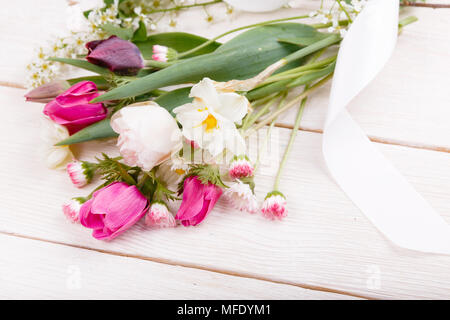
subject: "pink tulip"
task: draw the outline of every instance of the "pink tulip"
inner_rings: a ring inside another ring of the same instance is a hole
[[[104,119],[107,115],[106,109],[102,103],[88,103],[99,95],[95,83],[88,81],[81,81],[71,87],[63,93],[58,96],[44,107],[44,114],[50,117],[50,119],[59,124],[68,128],[70,134],[76,133],[78,131],[89,125]]]
[[[110,71],[123,75],[134,75],[138,73],[138,71],[144,67],[144,61],[138,47],[133,43],[114,36],[112,36],[105,40],[98,40],[89,42],[85,45],[89,52],[86,58],[89,62],[103,67],[107,67]]]
[[[212,183],[204,184],[196,177],[189,177],[185,180],[184,185],[183,200],[175,218],[182,221],[180,222],[185,226],[194,226],[202,222],[212,209],[222,194],[222,189]]]
[[[79,218],[82,225],[93,230],[92,234],[94,238],[104,240],[111,240],[118,236],[128,229],[144,216],[148,208],[148,201],[134,185],[132,186],[122,182],[115,182],[97,191],[93,194],[92,198],[83,204],[80,210]]]

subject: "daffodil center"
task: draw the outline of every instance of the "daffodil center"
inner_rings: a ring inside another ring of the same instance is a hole
[[[179,175],[184,175],[186,173],[185,170],[181,169],[176,169],[175,172]]]
[[[206,125],[206,131],[208,132],[212,130],[217,127],[217,120],[213,115],[209,114],[207,118],[201,123],[205,125]]]

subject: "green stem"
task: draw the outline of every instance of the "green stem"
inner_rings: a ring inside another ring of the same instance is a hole
[[[138,189],[140,189],[144,184],[149,177],[147,174],[144,174],[144,175],[138,183],[137,186]]]
[[[399,21],[399,27],[400,29],[408,25],[417,21],[418,21],[418,18],[414,16],[409,16]]]
[[[284,58],[286,62],[286,64],[304,57],[310,54],[319,50],[330,46],[341,41],[342,39],[339,35],[335,34],[314,43],[295,52],[291,54]]]
[[[348,19],[351,24],[353,22],[349,14],[342,4],[341,1],[342,0],[336,0],[342,11],[344,12]]]
[[[274,119],[278,117],[278,116],[286,111],[291,108],[314,91],[323,86],[327,81],[331,79],[333,74],[329,74],[329,75],[325,77],[306,90],[301,94],[292,100],[284,106],[274,112],[269,116],[257,124],[250,128],[245,132],[245,136],[248,136],[255,132],[262,127],[269,123]]]
[[[309,18],[309,15],[302,15],[304,16],[299,16],[277,19],[263,22],[249,25],[233,29],[211,39],[196,47],[192,49],[179,54],[178,57],[180,58],[191,54],[205,47],[206,47],[217,40],[227,35],[232,33],[250,28],[266,25],[275,23],[280,22],[292,20],[303,19]]]
[[[167,12],[181,10],[190,8],[203,6],[203,7],[214,4],[220,3],[223,1],[221,0],[215,0],[211,1],[202,3],[196,3],[189,5],[181,5],[169,8],[163,9],[158,9],[152,10],[146,13],[146,14],[150,14],[163,12]]]
[[[306,74],[302,75],[287,85],[288,88],[291,88],[306,84],[311,82],[317,79],[325,76],[333,72],[335,67],[335,62],[334,62],[322,69],[316,71],[312,71]]]
[[[314,24],[311,25],[311,26],[317,29],[322,29],[327,28],[333,26],[333,23],[331,22],[328,23]],[[348,20],[342,20],[338,21],[339,26],[346,26],[351,22]]]
[[[279,98],[280,94],[277,94],[266,103],[259,111],[245,123],[242,128],[244,131],[249,127],[255,123],[260,117],[266,113],[268,109],[272,106],[275,101],[275,100]]]
[[[118,168],[119,166],[121,176],[124,180],[124,181],[130,185],[135,185],[136,183],[136,182],[132,176],[125,170],[119,162],[117,162]]]
[[[145,60],[145,66],[148,67],[161,68],[165,68],[170,66],[175,63],[171,62],[164,62],[153,60]]]
[[[295,141],[295,139],[299,129],[300,123],[303,113],[307,98],[308,97],[306,97],[301,100],[301,102],[296,118],[294,126],[291,132],[290,138],[284,154],[278,169],[274,184],[274,186],[273,190],[278,191],[279,191],[279,186],[282,173],[283,170],[286,164],[289,154],[292,148]]]
[[[322,60],[313,62],[306,65],[287,70],[288,71],[281,72],[268,78],[267,80],[272,79],[282,80],[276,78],[281,77],[294,73],[297,73],[313,69],[320,68],[329,64],[337,60],[337,55],[334,55],[330,57]]]

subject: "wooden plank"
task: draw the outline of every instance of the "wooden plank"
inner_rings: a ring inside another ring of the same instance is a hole
[[[373,83],[353,101],[350,107],[351,113],[368,135],[379,141],[431,148],[439,150],[450,151],[450,132],[446,120],[450,115],[450,96],[446,87],[450,56],[450,34],[444,31],[449,29],[450,10],[434,10],[423,8],[406,8],[401,16],[417,15],[420,21],[406,28],[400,38],[395,54],[386,67]],[[51,39],[51,35],[65,31],[65,15],[66,5],[64,1],[45,0],[40,2],[32,1],[8,2],[4,4],[5,8],[0,13],[0,30],[6,30],[0,34],[0,42],[9,44],[6,49],[0,51],[0,84],[24,84],[25,66],[32,56],[33,49]],[[209,26],[205,21],[203,10],[181,14],[177,28],[208,37],[215,36],[232,28],[266,20],[308,13],[318,6],[317,1],[309,0],[297,0],[293,9],[261,14],[237,13],[231,18],[226,16],[224,6],[219,5],[210,11],[217,22]],[[315,131],[322,129],[328,98],[329,86],[313,95],[305,112],[302,128]],[[281,125],[292,126],[295,112],[289,112],[278,120]],[[39,26],[39,32],[30,32],[29,28],[24,26],[23,21],[27,21],[27,25]]]
[[[5,299],[194,299],[272,299],[276,298],[291,299],[354,299],[356,298],[328,292],[304,289],[299,287],[227,275],[179,266],[171,266],[159,263],[101,253],[93,251],[11,236],[0,235],[0,279],[1,283],[0,298]]]
[[[281,189],[287,195],[290,214],[284,222],[270,222],[257,215],[249,215],[234,210],[222,199],[207,220],[198,227],[152,231],[139,224],[117,239],[108,243],[93,239],[85,228],[67,222],[60,209],[61,203],[72,196],[87,194],[89,190],[78,190],[71,186],[65,173],[47,170],[38,157],[39,135],[39,118],[42,106],[23,102],[23,90],[2,87],[0,91],[0,104],[3,108],[3,122],[0,128],[0,147],[3,151],[0,166],[0,204],[0,231],[119,253],[149,259],[233,273],[310,287],[320,287],[361,296],[381,298],[450,298],[450,257],[415,253],[397,248],[384,238],[347,198],[326,173],[321,153],[321,134],[307,132],[300,132],[287,165]],[[388,145],[376,144],[445,219],[450,222],[450,204],[447,191],[450,187],[450,154],[446,153]],[[264,167],[257,177],[257,191],[260,201],[272,187],[274,168]],[[86,144],[76,152],[82,160],[91,157],[101,150],[115,150],[112,142]],[[277,129],[278,136],[281,152],[288,139],[289,129]]]

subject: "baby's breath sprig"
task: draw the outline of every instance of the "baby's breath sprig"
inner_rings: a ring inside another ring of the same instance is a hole
[[[77,58],[86,54],[85,43],[95,40],[104,39],[108,36],[107,27],[117,27],[129,29],[134,31],[139,28],[141,23],[143,23],[148,33],[155,32],[158,28],[158,24],[166,13],[171,13],[170,27],[175,27],[177,24],[176,20],[178,12],[192,8],[199,7],[205,8],[212,5],[223,2],[220,0],[201,1],[188,0],[156,0],[152,1],[142,0],[131,0],[119,1],[104,0],[103,5],[84,12],[83,13],[86,19],[71,28],[69,36],[62,37],[58,37],[47,47],[43,47],[39,48],[34,59],[28,64],[26,68],[28,74],[26,85],[29,88],[35,88],[58,78],[59,75],[69,70],[70,66],[47,60],[50,57],[73,58]]]

